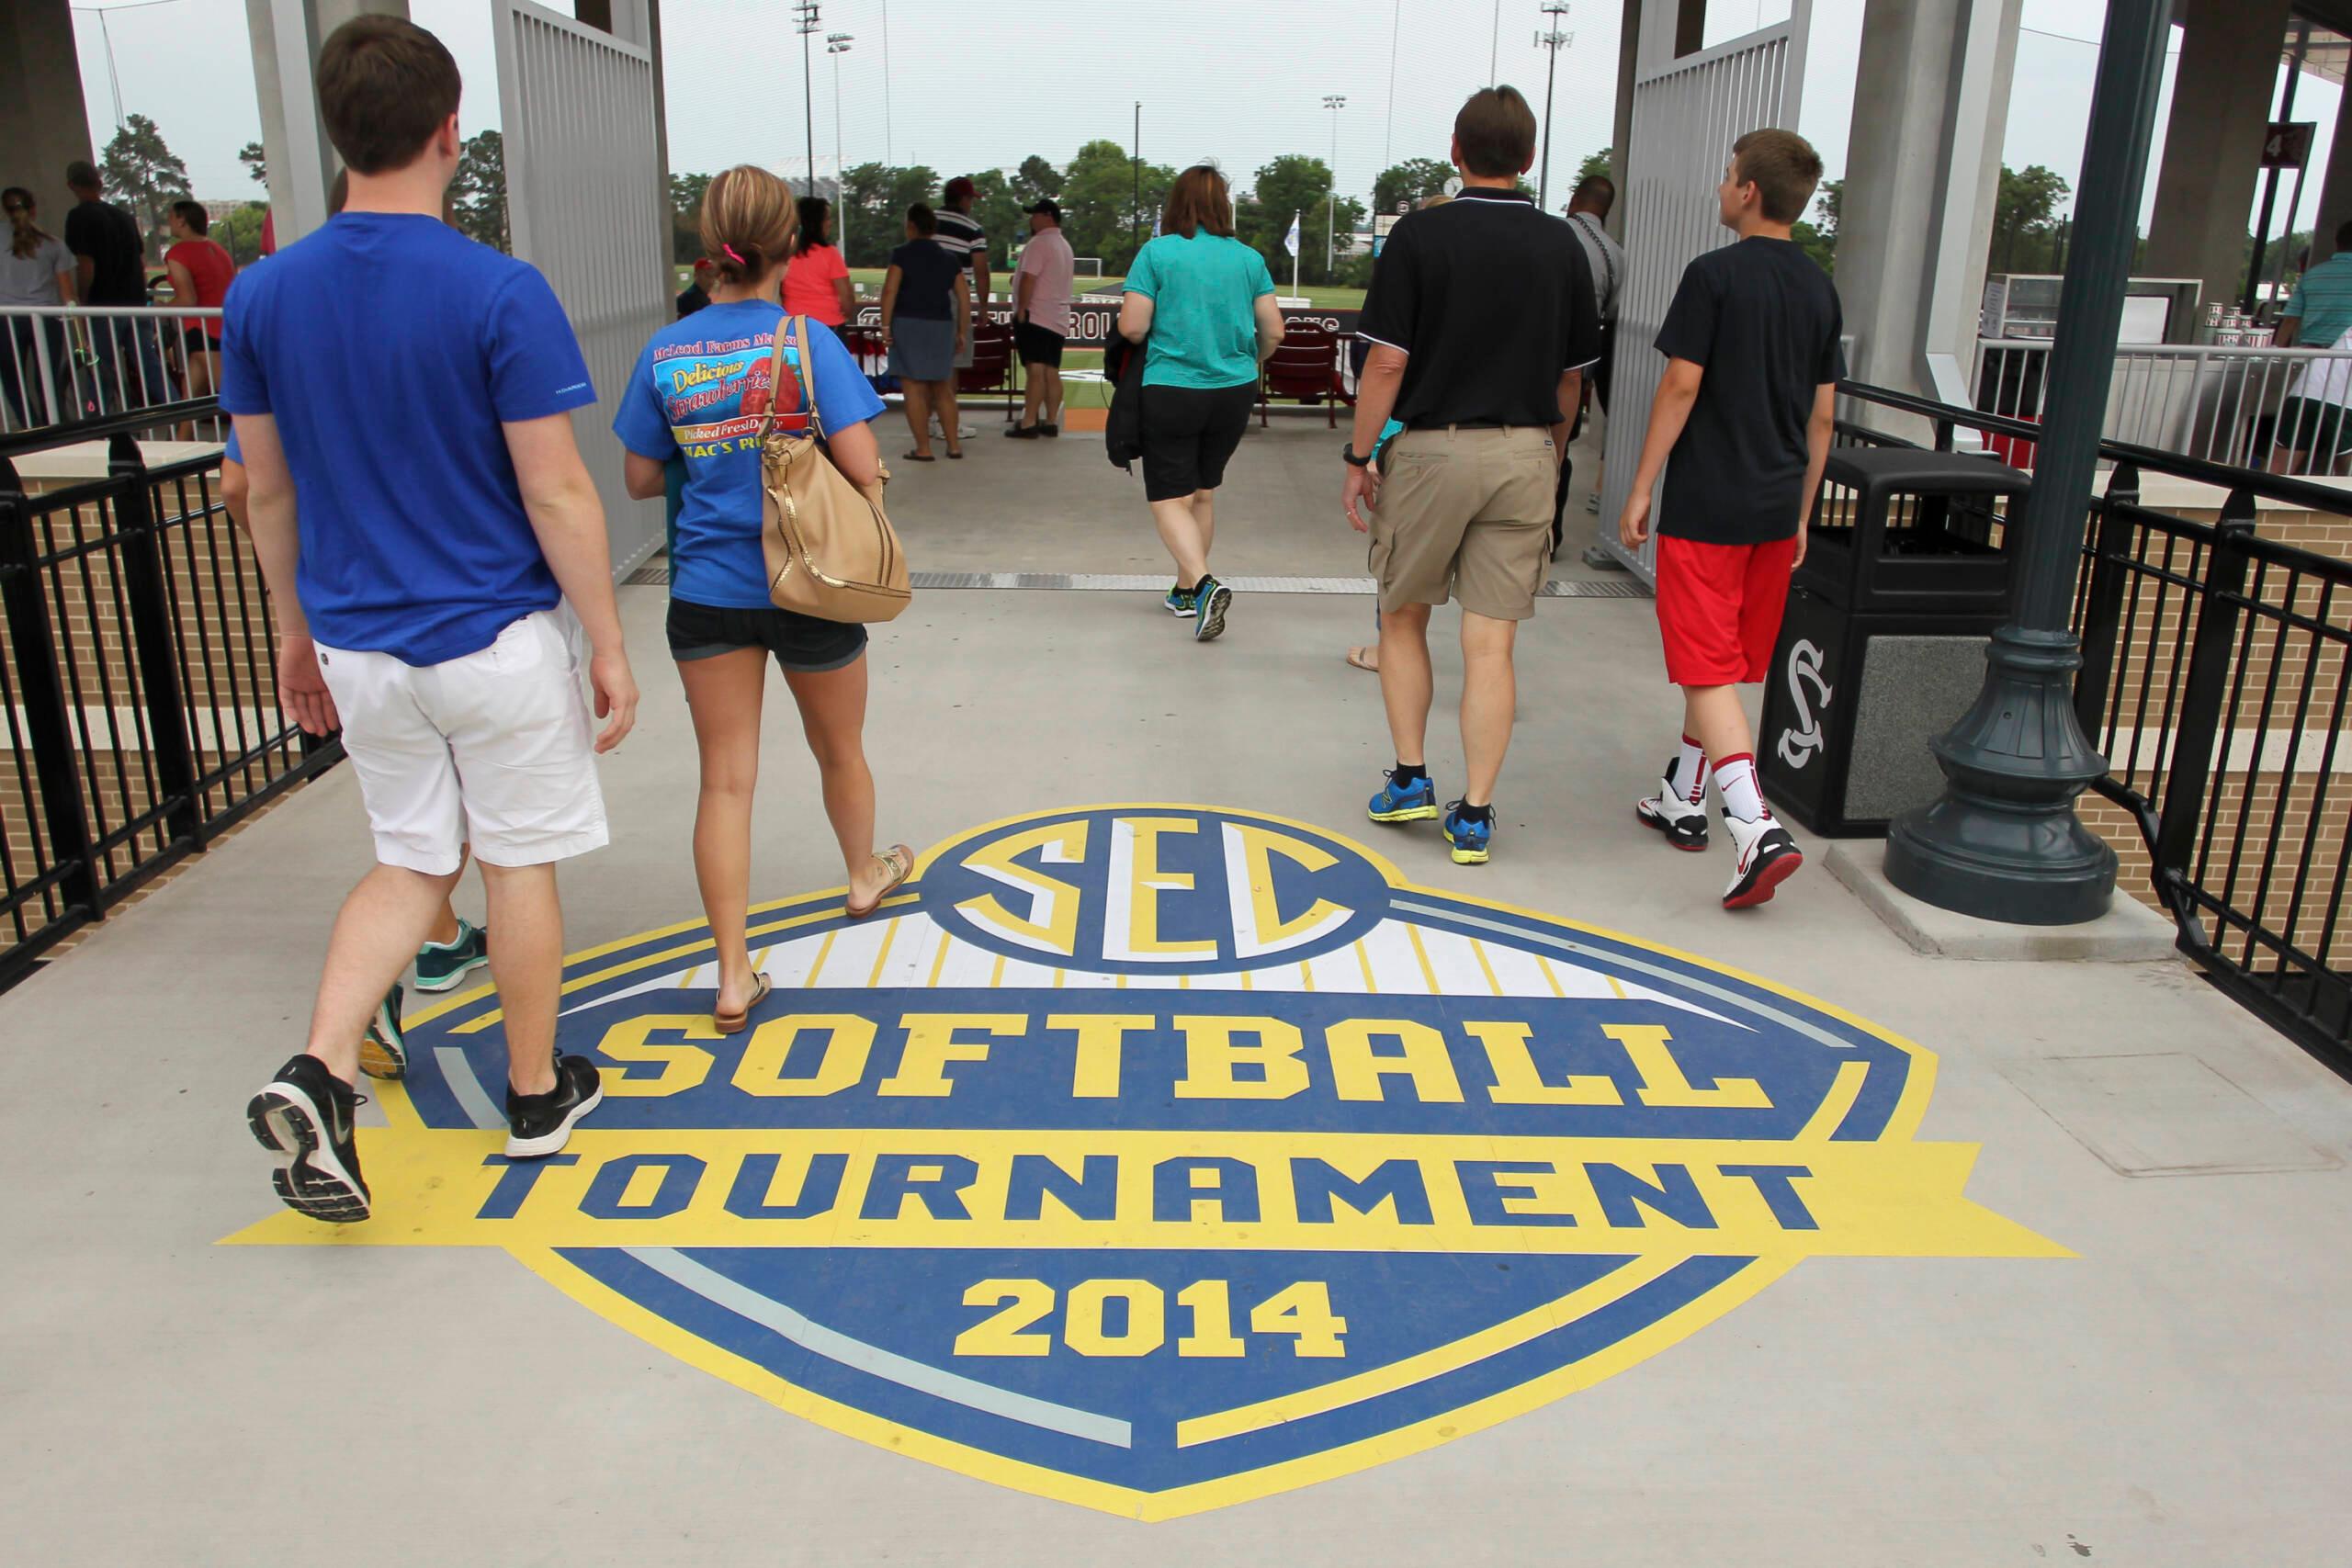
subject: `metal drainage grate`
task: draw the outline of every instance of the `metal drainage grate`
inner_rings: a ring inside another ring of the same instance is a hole
[[[670,570],[664,558],[640,566],[624,580],[624,585],[667,585],[671,580]]]

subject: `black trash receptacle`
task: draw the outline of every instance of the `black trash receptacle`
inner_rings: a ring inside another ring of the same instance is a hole
[[[1883,836],[1894,817],[1939,796],[1945,783],[1928,745],[1967,711],[1982,686],[1986,637],[2011,617],[2011,564],[2004,502],[2030,489],[2029,476],[1988,458],[1915,448],[1844,446],[1831,451],[1804,562],[1796,572],[1767,686],[1758,758],[1763,789],[1778,808],[1814,832],[1831,837]]]

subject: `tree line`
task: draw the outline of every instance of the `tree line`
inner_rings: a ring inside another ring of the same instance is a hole
[[[975,171],[974,215],[987,233],[992,267],[1005,272],[1028,232],[1023,209],[1043,197],[1057,200],[1076,254],[1100,258],[1105,276],[1122,276],[1151,233],[1177,170],[1166,164],[1136,163],[1119,143],[1102,138],[1085,142],[1066,165],[1032,153],[1014,169]],[[1287,153],[1258,167],[1250,185],[1235,188],[1237,236],[1261,252],[1282,287],[1293,275],[1284,240],[1295,214],[1300,231],[1300,285],[1361,287],[1369,281],[1372,258],[1345,254],[1351,239],[1371,214],[1395,214],[1443,191],[1455,174],[1451,164],[1432,158],[1409,158],[1379,173],[1368,204],[1332,193],[1332,171],[1320,157]],[[931,166],[866,163],[819,186],[840,206],[834,234],[852,266],[880,266],[903,238],[904,213],[916,200],[937,204],[944,177]],[[166,215],[173,201],[194,198],[187,169],[152,118],[132,112],[106,145],[99,165],[107,196],[133,211],[153,265],[169,242]],[[2064,269],[2066,229],[2056,209],[2073,193],[2066,179],[2039,164],[2001,171],[1987,268],[1993,273],[2051,273]],[[511,249],[502,135],[492,129],[467,140],[450,192],[452,222],[465,233],[499,250]],[[1843,181],[1825,180],[1807,219],[1793,225],[1793,238],[1826,270],[1834,270]],[[699,256],[698,209],[709,175],[670,175],[673,256],[682,265]],[[213,223],[212,235],[243,266],[257,259],[266,200],[254,199]],[[266,157],[260,143],[249,143],[237,153],[256,186],[266,186]],[[2303,265],[2309,235],[2284,237],[2289,287]],[[1610,170],[1611,148],[1584,156],[1570,185]],[[2279,271],[2276,249],[2266,255],[2266,278]]]
[[[184,160],[173,152],[156,122],[143,114],[130,112],[103,150],[98,167],[107,197],[130,209],[139,226],[149,265],[158,265],[170,241],[166,214],[176,200],[196,199]],[[453,223],[471,237],[503,251],[509,249],[502,137],[495,130],[481,132],[465,141],[450,193]],[[213,220],[209,237],[222,245],[240,267],[260,259],[262,233],[269,208],[265,195]],[[236,153],[255,186],[266,190],[266,157],[261,143],[249,141]]]

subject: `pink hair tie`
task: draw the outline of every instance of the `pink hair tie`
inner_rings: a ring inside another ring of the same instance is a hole
[[[726,244],[721,247],[727,255],[740,265],[749,265],[730,244]]]

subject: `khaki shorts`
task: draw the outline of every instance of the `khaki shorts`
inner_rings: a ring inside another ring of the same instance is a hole
[[[1378,585],[1380,609],[1392,612],[1410,604],[1442,604],[1456,597],[1464,609],[1498,620],[1529,619],[1547,569],[1557,468],[1550,431],[1545,427],[1450,428],[1403,431],[1393,440],[1385,462],[1383,485],[1372,525],[1369,567]]]

